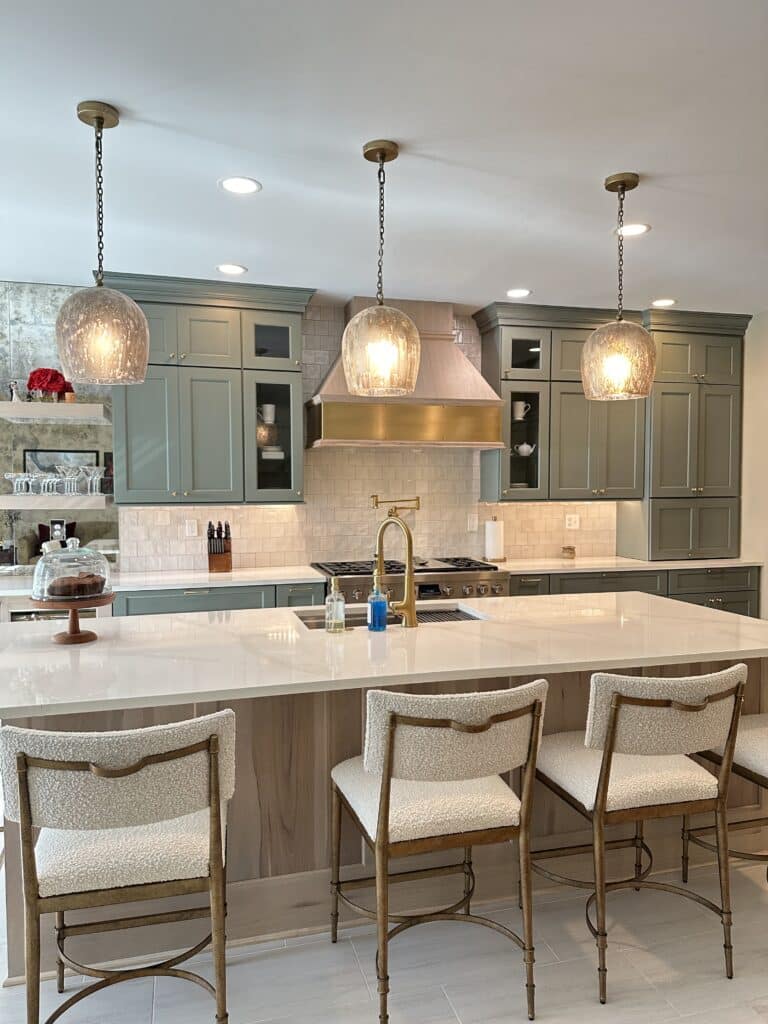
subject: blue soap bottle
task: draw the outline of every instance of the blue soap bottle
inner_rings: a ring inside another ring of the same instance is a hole
[[[368,598],[367,617],[368,630],[376,632],[380,632],[385,630],[387,625],[388,603],[387,598],[381,589],[379,573],[374,571],[373,584],[372,589]]]

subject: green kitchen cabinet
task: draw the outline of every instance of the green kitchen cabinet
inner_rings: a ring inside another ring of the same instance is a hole
[[[592,329],[576,328],[556,328],[552,330],[551,377],[552,381],[574,381],[581,382],[581,355],[584,344],[592,332]]]
[[[548,595],[550,592],[550,579],[548,574],[534,574],[514,575],[510,576],[510,596],[519,596]]]
[[[644,449],[645,403],[641,401],[611,402],[595,402],[586,399],[581,384],[554,382],[551,387],[550,497],[555,500],[628,499],[642,497],[644,488]]]
[[[545,380],[549,378],[550,362],[551,330],[544,328],[502,326],[500,330],[500,377],[505,380]]]
[[[662,596],[667,595],[667,571],[618,571],[555,573],[550,576],[550,593],[555,594],[598,593],[635,591]]]
[[[689,501],[678,499],[654,499],[649,502],[650,524],[650,559],[718,558],[737,557],[739,553],[740,529],[738,499],[718,498],[695,498]]]
[[[740,485],[741,389],[735,386],[688,383],[656,383],[653,388],[651,403],[651,453],[650,496],[656,498],[688,497],[695,495],[710,497],[738,497]]]
[[[740,385],[742,366],[742,335],[735,336],[670,330],[652,332],[657,352],[655,380],[659,382],[694,383],[698,382],[711,384]]]
[[[113,388],[114,497],[117,503],[162,504],[180,502],[182,492],[179,434],[179,401],[178,368],[149,365],[144,383]]]
[[[728,592],[716,592],[697,594],[683,594],[675,596],[675,600],[729,612],[748,617],[760,618],[759,609],[759,593],[755,591],[732,591]]]
[[[177,365],[178,346],[177,309],[174,305],[162,303],[140,303],[148,322],[150,335],[149,363],[160,365]]]
[[[304,450],[302,388],[301,374],[245,369],[243,373],[243,395],[245,482],[245,500],[249,502],[290,502],[301,501],[303,496],[303,454]]]
[[[185,366],[178,369],[179,399],[179,450],[182,499],[194,503],[225,503],[243,501],[243,413],[242,374],[240,370]]]
[[[550,385],[533,380],[502,381],[499,389],[504,405],[502,412],[502,435],[504,450],[481,451],[481,500],[488,501],[510,500],[542,500],[547,498],[549,491]]]
[[[126,591],[117,591],[113,605],[113,616],[187,613],[275,607],[275,586],[247,585],[230,587],[192,587],[185,589],[165,589]]]
[[[302,350],[302,318],[300,313],[258,310],[242,310],[241,315],[242,367],[252,369],[297,372],[301,370]]]
[[[177,306],[178,362],[188,366],[230,368],[238,368],[242,365],[239,310],[216,306]]]
[[[753,565],[720,567],[721,566],[676,570],[669,570],[669,595],[704,593],[724,591],[750,591],[759,589],[760,567]]]
[[[276,607],[297,607],[323,604],[326,596],[326,585],[322,582],[314,583],[284,584],[276,584]]]

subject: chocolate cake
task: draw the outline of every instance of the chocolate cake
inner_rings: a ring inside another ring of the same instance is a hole
[[[49,584],[47,590],[49,597],[64,599],[81,599],[100,595],[104,588],[106,581],[104,576],[87,572],[82,572],[74,576],[66,576],[58,577]]]

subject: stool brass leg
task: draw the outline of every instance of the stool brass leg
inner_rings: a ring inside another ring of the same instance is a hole
[[[212,947],[215,979],[216,1017],[216,1024],[227,1024],[228,1019],[226,993],[225,932],[225,896],[223,875],[215,871],[211,880],[210,893],[212,936]]]
[[[57,990],[60,994],[64,992],[64,964],[61,958],[57,957],[56,965],[57,969]],[[55,927],[58,939],[58,933],[64,926],[64,913],[60,911],[55,914]]]
[[[472,867],[472,848],[468,847],[464,849],[464,859],[463,863],[464,877],[464,896],[467,897],[470,895],[472,887],[472,879],[471,875]],[[464,909],[465,915],[470,915],[471,912],[470,901],[468,900]]]
[[[389,979],[388,974],[388,880],[389,862],[386,849],[381,844],[377,844],[375,850],[376,872],[377,936],[377,957],[376,962],[379,1002],[379,1024],[389,1024],[388,1005]]]
[[[730,900],[730,880],[728,846],[727,818],[725,805],[721,801],[718,805],[716,812],[717,850],[721,897],[722,918],[726,975],[730,980],[733,976],[733,950],[731,940],[731,932],[732,918]]]
[[[687,885],[688,880],[689,858],[689,840],[690,818],[687,814],[683,817],[682,832],[682,862],[681,866],[682,882]]]
[[[638,820],[635,824],[635,835],[634,839],[635,847],[635,853],[634,876],[636,879],[641,877],[642,873],[642,844],[644,836],[644,824],[642,820]],[[640,892],[640,886],[636,886],[635,891]]]
[[[331,856],[332,860],[331,873],[331,941],[336,944],[338,935],[339,903],[338,891],[339,887],[340,865],[341,819],[341,801],[339,793],[335,785],[332,785],[332,801]]]
[[[604,831],[602,822],[598,817],[593,822],[593,850],[596,900],[596,922],[597,930],[596,943],[598,951],[598,962],[599,998],[601,1004],[606,1003],[607,987],[607,976],[606,957],[607,943],[606,920],[606,885],[605,862]]]
[[[25,908],[25,971],[27,1014],[27,1024],[39,1024],[40,982],[40,919],[36,910],[27,902]]]
[[[535,1015],[534,950],[532,896],[532,878],[529,836],[525,827],[520,832],[518,839],[520,874],[519,890],[523,913],[524,962],[526,971],[526,988],[528,1019],[534,1021]]]

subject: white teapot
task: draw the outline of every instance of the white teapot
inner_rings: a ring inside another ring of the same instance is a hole
[[[518,455],[522,457],[528,457],[533,453],[536,447],[536,444],[531,445],[526,442],[513,445],[513,451]]]

